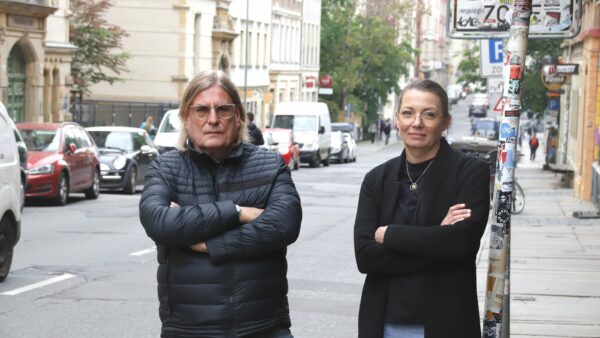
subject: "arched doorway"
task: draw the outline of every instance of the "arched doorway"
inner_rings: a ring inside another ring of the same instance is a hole
[[[26,65],[25,58],[19,46],[15,44],[10,53],[8,59],[8,70],[7,68],[8,76],[8,88],[7,109],[9,114],[15,122],[21,122],[25,121],[25,105],[26,71]]]

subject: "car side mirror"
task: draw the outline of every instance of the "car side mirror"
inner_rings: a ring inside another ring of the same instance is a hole
[[[323,134],[325,133],[325,129],[324,126],[320,126],[318,132],[319,134]]]
[[[68,147],[68,150],[70,154],[73,154],[76,150],[76,145],[74,143],[70,143]]]

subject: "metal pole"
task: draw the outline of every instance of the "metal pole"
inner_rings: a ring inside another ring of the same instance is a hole
[[[245,61],[244,82],[244,109],[247,109],[247,86],[248,66],[248,43],[249,35],[248,31],[249,13],[249,0],[246,0],[246,13],[245,34]]]
[[[511,17],[507,14],[507,20],[511,19],[510,24],[508,41],[505,45],[503,73],[504,78],[503,95],[503,104],[498,149],[493,209],[491,227],[489,260],[482,337],[486,338],[509,337],[510,333],[509,327],[510,319],[510,243],[511,211],[514,176],[516,165],[516,154],[519,129],[519,122],[527,45],[529,30],[529,22],[532,6],[532,0],[515,0]]]

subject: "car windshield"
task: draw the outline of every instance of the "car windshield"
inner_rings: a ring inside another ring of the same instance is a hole
[[[28,151],[58,151],[60,147],[60,133],[56,130],[49,130],[27,129],[20,129],[21,135],[27,147]]]
[[[161,126],[159,132],[178,132],[181,128],[181,121],[179,117],[178,113],[177,113],[166,114],[164,124],[163,122]]]
[[[270,144],[276,142],[280,144],[288,144],[289,142],[289,136],[287,132],[266,132],[267,139]]]
[[[127,132],[117,131],[89,131],[90,134],[99,148],[112,148],[121,149],[129,152],[133,151],[133,144],[132,137],[131,133]]]
[[[309,131],[316,131],[316,116],[298,115],[276,115],[272,128],[276,128],[291,129],[294,131],[304,132]]]

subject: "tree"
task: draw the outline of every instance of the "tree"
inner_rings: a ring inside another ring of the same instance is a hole
[[[394,26],[384,20],[390,17],[356,15],[357,0],[324,0],[322,4],[321,59],[321,72],[332,76],[334,80],[333,88],[334,92],[330,99],[324,99],[332,112],[342,111],[349,102],[361,112],[366,120],[374,120],[379,106],[385,102],[392,91],[399,92],[397,81],[401,75],[408,75],[408,66],[412,61],[414,51],[408,42],[398,43],[398,33]],[[405,2],[397,1],[400,16],[407,7],[400,6]]]
[[[528,39],[528,55],[526,65],[526,70],[524,78],[523,87],[524,94],[522,98],[522,111],[533,111],[541,114],[546,108],[547,102],[547,94],[548,89],[543,85],[541,78],[542,65],[542,60],[545,55],[557,56],[561,54],[560,46],[563,40],[561,39]]]
[[[457,69],[460,75],[456,81],[464,86],[471,84],[475,85],[477,87],[481,87],[485,85],[486,81],[487,80],[480,75],[480,47],[478,43],[471,48],[468,48],[463,51],[463,58],[460,62]]]
[[[110,0],[71,0],[70,4],[72,14],[70,18],[70,39],[77,47],[71,65],[71,74],[77,86],[81,93],[89,92],[89,86],[101,82],[107,82],[111,84],[122,79],[118,75],[127,71],[126,63],[130,56],[125,52],[117,52],[116,49],[122,49],[122,39],[128,35],[123,29],[118,26],[110,24],[102,17],[112,5]]]

